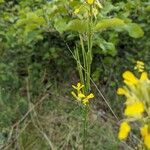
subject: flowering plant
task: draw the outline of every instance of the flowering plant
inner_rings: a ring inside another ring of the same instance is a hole
[[[117,93],[120,95],[124,95],[126,98],[124,114],[126,118],[123,120],[126,120],[121,123],[118,135],[118,137],[121,141],[122,140],[126,139],[131,129],[130,124],[131,122],[138,121],[140,124],[140,131],[143,143],[143,147],[146,148],[150,149],[150,81],[148,78],[148,73],[144,71],[144,63],[140,61],[137,61],[137,65],[136,65],[135,69],[137,69],[140,74],[140,78],[137,78],[133,73],[129,71],[125,71],[123,74],[123,78],[124,80],[125,86],[118,88]]]

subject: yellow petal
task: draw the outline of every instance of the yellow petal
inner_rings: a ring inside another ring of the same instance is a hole
[[[79,98],[84,98],[86,96],[81,92],[79,92],[78,95]]]
[[[143,138],[148,135],[148,125],[146,123],[140,130],[141,134]]]
[[[89,104],[89,100],[87,99],[85,99],[81,102],[85,105]]]
[[[136,102],[130,105],[127,105],[127,106],[124,113],[126,116],[131,116],[132,117],[140,115],[144,112],[144,104],[143,103],[139,101],[140,102]]]
[[[149,150],[150,148],[150,134],[149,134],[147,135],[146,135],[144,139],[144,143]]]
[[[138,79],[135,77],[133,73],[129,71],[125,71],[123,74],[124,82],[126,83],[130,83],[134,85],[136,85],[138,83]]]
[[[71,86],[75,89],[77,89],[77,87],[73,85]]]
[[[123,88],[118,88],[117,93],[119,95],[124,95],[128,92]]]
[[[147,72],[144,72],[141,74],[140,81],[144,81],[148,79],[148,75]]]
[[[122,140],[126,139],[131,129],[131,128],[128,123],[129,122],[122,122],[120,126],[119,133],[118,132],[118,137],[121,141]]]
[[[76,84],[78,85],[77,86],[73,85],[71,86],[78,91],[82,89],[82,88],[85,86],[80,83],[80,82]]]
[[[94,98],[94,94],[90,93],[92,94],[90,94],[85,98],[88,99]]]
[[[85,86],[80,83],[77,83],[77,90],[79,90],[83,88]]]
[[[79,99],[76,94],[72,91],[71,93],[76,100],[80,100]]]
[[[142,61],[137,61],[137,64],[142,65],[144,65],[144,62]]]

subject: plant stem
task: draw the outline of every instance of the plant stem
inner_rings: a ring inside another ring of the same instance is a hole
[[[86,83],[86,89],[88,93],[90,90],[90,82],[91,70],[92,56],[92,25],[91,27],[92,23],[92,16],[90,15],[92,12],[92,6],[90,6],[89,18],[87,19],[89,20],[88,23],[88,38],[87,42],[88,46],[87,57],[87,70],[86,77],[87,75],[86,80],[87,78]]]
[[[89,107],[85,106],[83,108],[83,120],[84,118],[83,123],[83,150],[86,150],[87,134],[87,130],[88,122],[88,108]]]

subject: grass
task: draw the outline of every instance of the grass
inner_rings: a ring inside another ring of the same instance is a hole
[[[45,98],[37,104],[30,103],[31,110],[27,116],[17,125],[12,129],[12,133],[5,144],[5,146],[1,149],[10,150],[42,150],[40,149],[47,150],[82,150],[82,119],[81,110],[78,105],[75,101],[71,96],[69,90],[61,90],[64,89],[70,89],[65,87],[60,87],[53,89],[51,88],[49,91],[49,96]],[[95,98],[91,104],[89,118],[89,122],[87,139],[86,150],[128,150],[126,143],[120,143],[117,138],[118,124],[114,117],[108,110],[107,106],[102,106],[97,102],[102,100]]]

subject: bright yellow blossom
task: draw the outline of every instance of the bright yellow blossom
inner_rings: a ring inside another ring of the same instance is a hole
[[[126,116],[131,116],[132,117],[140,115],[144,112],[144,104],[142,102],[138,101],[132,104],[128,105],[127,106],[124,113]]]
[[[72,85],[72,87],[76,90],[78,91],[76,93],[72,91],[71,93],[75,99],[79,102],[80,102],[84,105],[85,105],[89,104],[89,100],[93,98],[94,98],[94,94],[90,93],[90,94],[86,96],[84,93],[82,93],[81,89],[85,86],[80,83],[76,83],[78,84],[76,86]]]
[[[92,5],[94,2],[94,0],[86,0],[89,5]]]
[[[124,82],[125,84],[130,85],[136,85],[138,83],[138,79],[135,77],[133,73],[129,71],[125,71],[123,74]]]
[[[118,137],[121,141],[122,140],[126,139],[131,129],[131,128],[128,123],[129,122],[122,122],[120,126],[119,133],[118,132]]]
[[[144,144],[146,145],[149,150],[150,148],[150,134],[148,130],[148,128],[149,128],[147,124],[145,125],[143,125],[145,126],[141,128],[141,134],[144,140]]]

